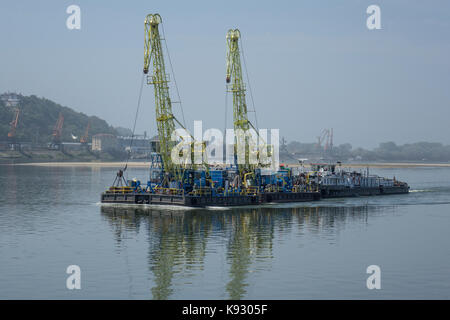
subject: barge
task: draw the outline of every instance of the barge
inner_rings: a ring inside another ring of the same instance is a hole
[[[245,96],[246,87],[243,80],[239,44],[241,32],[237,29],[229,29],[226,35],[227,47],[226,91],[233,95],[233,132],[234,148],[223,148],[233,150],[226,158],[235,160],[220,162],[225,166],[220,168],[214,167],[206,160],[212,155],[205,152],[207,144],[200,131],[200,140],[190,134],[173,113],[169,90],[170,77],[165,67],[162,39],[159,29],[162,20],[160,14],[148,14],[144,22],[145,28],[144,67],[141,87],[135,119],[136,124],[144,81],[154,87],[156,120],[159,142],[158,152],[151,154],[150,179],[143,185],[138,179],[126,180],[123,175],[128,165],[118,172],[112,186],[101,194],[101,203],[177,205],[194,207],[259,205],[267,203],[278,203],[316,201],[323,198],[402,193],[407,193],[409,189],[407,184],[388,179],[337,170],[335,166],[316,166],[309,172],[294,172],[292,168],[278,165],[278,153],[273,147],[279,143],[271,140],[271,145],[267,144],[266,138],[261,137],[248,118]],[[133,140],[131,138],[127,163],[130,156]],[[214,149],[214,154],[224,146],[218,145]],[[252,135],[250,130],[254,130],[257,136]]]
[[[154,166],[150,169],[150,179],[145,186],[137,179],[125,181],[122,170],[118,172],[114,185],[101,194],[101,203],[163,205],[173,205],[193,207],[201,207],[216,206],[221,207],[255,205],[274,203],[303,202],[316,201],[326,198],[334,198],[404,194],[409,193],[409,184],[400,181],[354,171],[348,171],[336,168],[336,164],[313,164],[310,171],[304,172],[294,172],[292,168],[281,166],[275,173],[268,170],[257,169],[247,181],[240,181],[239,169],[231,167],[217,170],[205,171],[186,171],[185,177],[182,184],[175,181],[165,184],[163,180],[164,172],[160,167]]]
[[[152,164],[150,170],[150,179],[145,186],[138,180],[125,180],[121,169],[117,174],[116,180],[110,188],[101,194],[101,203],[141,204],[174,205],[197,207],[218,206],[222,207],[233,206],[256,205],[268,203],[282,203],[316,201],[321,199],[321,192],[306,185],[295,184],[291,168],[280,167],[279,171],[273,172],[256,168],[254,173],[246,174],[246,180],[242,181],[237,167],[233,166],[226,168],[207,171],[201,170],[186,170],[183,178],[179,181],[173,180],[168,182],[164,180],[164,172],[160,166]],[[160,161],[158,154],[153,154],[152,161]]]

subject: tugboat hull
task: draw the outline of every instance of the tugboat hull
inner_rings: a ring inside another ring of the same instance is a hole
[[[335,198],[348,197],[367,196],[382,195],[401,194],[405,194],[409,193],[409,186],[406,185],[402,186],[376,187],[352,187],[354,188],[346,187],[328,187],[326,186],[321,188],[321,198]]]

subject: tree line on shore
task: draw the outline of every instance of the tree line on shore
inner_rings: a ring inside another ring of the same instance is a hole
[[[51,140],[53,129],[61,112],[65,118],[62,132],[62,141],[78,141],[85,132],[88,123],[90,124],[89,137],[98,133],[108,133],[116,135],[132,135],[131,130],[124,128],[115,128],[109,125],[106,121],[95,116],[90,116],[67,107],[62,106],[50,100],[33,95],[29,96],[17,95],[20,101],[19,105],[20,113],[16,135],[16,141],[35,143],[47,143]],[[292,141],[282,146],[280,156],[292,160],[314,156],[332,159],[347,160],[376,161],[429,161],[446,162],[450,161],[450,145],[446,145],[436,142],[421,142],[399,145],[393,142],[381,142],[378,147],[370,150],[361,147],[353,148],[351,144],[346,143],[335,146],[326,150],[315,143],[304,143],[296,141]],[[6,141],[11,127],[10,123],[14,115],[14,108],[7,106],[4,101],[0,99],[0,141]]]
[[[450,145],[445,145],[441,143],[433,142],[421,142],[399,145],[393,142],[384,142],[379,144],[379,146],[371,150],[360,147],[354,149],[351,144],[347,143],[332,147],[332,149],[324,150],[323,147],[319,148],[316,143],[303,143],[296,141],[292,141],[285,146],[285,150],[293,157],[301,158],[310,155],[318,155],[324,158],[328,158],[344,160],[379,161],[427,161],[446,162],[450,161]]]
[[[29,96],[17,95],[20,102],[17,107],[20,110],[18,124],[16,131],[16,141],[34,143],[47,143],[51,140],[54,127],[61,112],[64,117],[61,140],[67,142],[79,142],[79,139],[84,135],[89,122],[89,138],[98,133],[104,133],[117,135],[121,133],[119,128],[115,128],[109,125],[106,121],[95,116],[89,116],[81,112],[77,112],[70,108],[62,106],[50,100],[33,95]],[[0,99],[0,141],[6,141],[11,128],[10,124],[14,116],[14,107],[7,106],[5,102]]]

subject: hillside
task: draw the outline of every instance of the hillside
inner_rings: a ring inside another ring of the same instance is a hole
[[[19,105],[20,113],[16,134],[17,140],[22,142],[47,143],[51,141],[53,129],[58,118],[60,111],[64,117],[64,124],[62,130],[62,142],[78,142],[81,136],[83,136],[88,122],[90,122],[89,141],[93,135],[100,133],[106,133],[117,134],[116,129],[103,120],[95,116],[91,116],[75,111],[68,107],[62,106],[50,100],[44,98],[40,98],[34,95],[30,96],[26,96],[18,95],[20,101]],[[0,141],[7,141],[7,136],[10,129],[10,123],[14,114],[13,108],[5,105],[4,101],[0,100]],[[77,136],[77,140],[72,139],[72,135]]]

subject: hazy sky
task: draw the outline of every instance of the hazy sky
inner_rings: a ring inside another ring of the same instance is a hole
[[[114,1],[21,1],[1,0],[0,5],[0,91],[13,91],[45,97],[87,114],[100,116],[115,126],[132,127],[138,96],[143,64],[144,20],[147,13],[161,13],[188,128],[193,128],[193,120],[203,120],[204,128],[224,128],[226,30],[238,27],[241,31],[248,70],[257,111],[259,128],[280,128],[280,136],[305,142],[313,142],[324,128],[334,127],[335,144],[349,142],[356,146],[374,147],[380,142],[392,140],[398,143],[421,141],[436,141],[449,144],[450,94],[450,1],[316,1]],[[155,132],[153,87],[145,86],[137,131]],[[67,8],[71,3],[81,7],[81,30],[70,30],[66,28]],[[368,30],[366,9],[372,3],[381,7],[381,30]],[[230,98],[228,98],[228,127],[232,124]],[[180,116],[179,105],[174,105],[175,114]],[[173,90],[172,100],[178,100]]]

